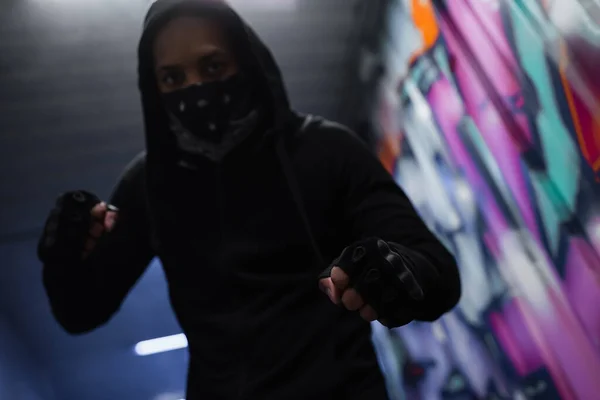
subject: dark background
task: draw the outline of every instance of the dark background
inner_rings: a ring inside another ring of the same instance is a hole
[[[106,326],[88,335],[73,338],[62,332],[51,316],[41,284],[40,266],[35,255],[35,244],[45,217],[55,198],[61,191],[80,188],[92,191],[106,198],[119,174],[131,158],[144,147],[136,79],[136,46],[148,0],[2,0],[0,11],[0,222],[0,400],[6,400],[170,400],[182,397],[186,367],[186,352],[181,350],[145,357],[134,356],[133,347],[140,340],[180,333],[168,303],[162,271],[154,264],[131,294],[118,315]],[[287,10],[280,6],[269,9],[267,0],[237,0],[238,9],[271,46],[281,65],[293,104],[297,110],[326,116],[356,127],[360,125],[360,100],[356,70],[360,51],[357,47],[357,36],[365,33],[365,24],[376,1],[328,0],[298,0],[295,9]]]

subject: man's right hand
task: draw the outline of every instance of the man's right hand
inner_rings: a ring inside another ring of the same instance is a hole
[[[96,246],[98,240],[106,233],[112,230],[116,221],[118,209],[103,202],[96,196],[88,192],[82,191],[72,191],[59,196],[54,208],[50,213],[38,245],[38,256],[43,263],[80,261],[86,258]]]

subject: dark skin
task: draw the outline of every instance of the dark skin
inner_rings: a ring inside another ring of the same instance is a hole
[[[155,40],[153,48],[157,85],[161,93],[167,93],[193,85],[226,79],[238,73],[240,68],[224,30],[217,22],[196,17],[180,17],[172,20],[159,32]],[[353,289],[349,287],[349,277],[339,267],[332,268],[331,278],[322,279],[319,283],[320,287],[329,297],[331,301],[351,311],[358,312],[362,318],[368,321],[373,321],[377,319],[377,315],[373,308],[364,302],[361,296]],[[99,214],[100,209],[93,212]]]
[[[154,43],[153,49],[155,64],[155,73],[160,93],[166,93],[187,87],[191,85],[227,79],[239,72],[239,67],[225,33],[222,27],[216,22],[195,17],[181,17],[171,20],[158,34]]]

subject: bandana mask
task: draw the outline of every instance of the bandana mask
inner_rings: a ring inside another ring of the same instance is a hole
[[[192,85],[163,95],[163,100],[170,118],[172,132],[176,137],[179,148],[185,153],[192,155],[202,155],[214,161],[220,160],[230,151],[245,139],[255,129],[258,119],[258,113],[253,102],[253,92],[251,84],[241,73],[225,80]]]

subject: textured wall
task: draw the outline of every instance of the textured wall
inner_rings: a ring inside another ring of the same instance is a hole
[[[400,396],[424,400],[476,398],[595,399],[600,391],[600,308],[600,213],[598,173],[600,169],[600,80],[596,70],[600,56],[600,40],[597,3],[584,1],[450,0],[397,0],[389,13],[390,26],[382,54],[387,72],[377,89],[380,101],[373,109],[373,121],[380,134],[380,157],[412,199],[433,230],[447,243],[459,260],[465,292],[457,309],[433,324],[415,324],[378,336],[399,347],[382,351],[382,359],[390,371],[390,382]]]

